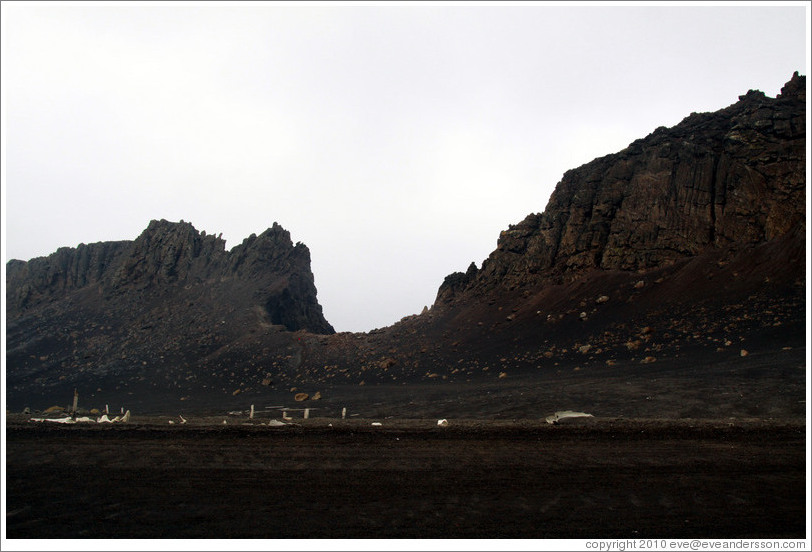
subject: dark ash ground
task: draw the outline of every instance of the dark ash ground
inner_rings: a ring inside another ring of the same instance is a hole
[[[72,426],[9,424],[7,470],[8,538],[607,538],[804,538],[805,526],[805,427],[803,423],[627,420],[589,419],[570,425],[550,426],[542,422],[502,422],[451,421],[447,428],[438,427],[435,420],[385,420],[376,428],[368,420],[312,419],[278,429],[231,420],[230,426],[217,425],[213,419],[172,427],[159,419],[135,421],[125,426]]]
[[[291,410],[292,424],[277,429],[266,424],[282,413],[258,403],[256,417],[190,409],[164,415],[133,414],[130,424],[65,425],[29,421],[30,416],[6,414],[7,532],[8,539],[51,538],[612,538],[805,538],[806,523],[806,442],[804,349],[795,349],[770,355],[733,358],[700,367],[661,363],[645,372],[620,366],[601,374],[570,370],[548,377],[477,385],[351,386],[326,390],[322,401],[284,402],[290,408],[313,408],[306,421],[301,410]],[[595,414],[553,426],[543,422],[543,416],[567,408]],[[339,418],[342,405],[349,407],[347,420]],[[448,418],[448,427],[438,427],[437,418]]]

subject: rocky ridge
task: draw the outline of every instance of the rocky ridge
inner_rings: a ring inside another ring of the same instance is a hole
[[[805,342],[805,136],[806,79],[796,73],[775,99],[751,90],[732,105],[713,113],[692,114],[673,128],[660,128],[622,150],[565,173],[545,209],[501,233],[495,250],[482,264],[448,276],[439,288],[434,306],[388,327],[365,333],[332,333],[316,301],[307,247],[291,244],[289,234],[277,225],[226,253],[221,239],[197,233],[188,223],[153,222],[136,242],[114,242],[61,250],[48,258],[7,264],[8,399],[46,401],[80,385],[95,397],[116,398],[156,409],[174,405],[200,409],[258,401],[293,402],[296,395],[320,396],[319,408],[327,408],[340,389],[354,389],[355,400],[373,395],[371,387],[433,385],[456,394],[454,384],[497,385],[503,391],[518,381],[537,390],[556,378],[615,383],[613,379],[674,371],[682,384],[701,381],[708,398],[729,392],[716,367],[766,358],[787,358],[777,371],[759,372],[736,385],[770,389],[771,405],[738,404],[736,412],[787,412],[786,394],[803,387],[795,361]],[[574,405],[600,404],[599,393]],[[630,411],[639,415],[640,402],[631,401]],[[409,405],[425,399],[409,393]],[[692,415],[695,407],[686,403],[684,415]],[[481,409],[496,408],[483,398]]]
[[[7,313],[11,319],[20,318],[40,306],[66,299],[75,293],[85,293],[90,286],[105,299],[143,294],[159,294],[171,300],[172,293],[202,285],[223,288],[224,294],[220,301],[224,303],[234,299],[228,292],[243,283],[252,283],[256,288],[256,295],[271,324],[280,325],[291,331],[303,329],[318,334],[335,333],[325,319],[317,301],[313,275],[310,269],[310,252],[304,244],[293,244],[288,231],[276,224],[258,236],[252,235],[229,252],[225,252],[225,241],[220,237],[198,232],[189,222],[174,223],[164,220],[153,220],[136,240],[82,244],[75,248],[61,248],[54,254],[27,262],[12,260],[7,264]]]
[[[219,379],[231,363],[218,360],[227,354],[232,344],[257,332],[287,342],[294,331],[311,335],[334,334],[317,300],[309,250],[303,243],[292,244],[289,232],[276,224],[258,236],[254,234],[228,252],[221,237],[198,232],[190,223],[153,220],[135,241],[107,242],[60,249],[54,254],[26,262],[10,261],[7,265],[6,314],[8,399],[17,395],[62,393],[70,386],[125,395],[138,385],[157,389],[159,395],[167,392],[165,384],[197,382],[205,365],[205,377]]]
[[[566,276],[592,269],[633,271],[659,268],[710,249],[771,241],[805,226],[806,144],[806,78],[795,73],[776,98],[767,98],[763,92],[751,90],[731,106],[713,113],[693,113],[673,128],[660,127],[645,138],[637,140],[622,151],[598,159],[566,173],[552,195],[544,212],[532,215],[501,233],[496,250],[485,260],[479,272],[473,264],[466,272],[451,275],[438,292],[438,302],[445,303],[465,289],[561,282]]]

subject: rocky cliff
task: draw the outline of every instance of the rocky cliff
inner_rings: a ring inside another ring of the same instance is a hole
[[[709,249],[771,241],[805,225],[806,143],[805,106],[806,78],[795,73],[775,99],[752,89],[731,106],[713,113],[693,113],[673,128],[662,127],[618,153],[602,157],[566,173],[552,195],[546,209],[501,232],[496,249],[477,272],[475,265],[463,273],[451,275],[438,292],[438,303],[451,302],[460,292],[558,281],[588,269],[636,271],[657,268],[696,255]]]
[[[288,231],[276,224],[258,236],[253,235],[229,252],[225,252],[225,242],[219,237],[198,232],[190,223],[153,220],[135,241],[105,242],[60,249],[52,255],[27,262],[12,260],[7,264],[7,317],[12,321],[35,311],[38,306],[69,300],[75,294],[94,287],[101,301],[115,297],[128,297],[134,294],[158,295],[170,301],[183,289],[187,291],[198,285],[219,288],[224,292],[212,302],[261,308],[271,323],[283,326],[290,331],[303,330],[326,335],[335,331],[324,318],[317,300],[313,274],[310,269],[310,252],[304,244],[293,244]],[[254,287],[250,301],[234,295],[234,291],[243,287]],[[89,302],[81,305],[91,310],[97,306]]]
[[[60,249],[52,255],[26,262],[13,260],[7,263],[6,316],[8,397],[61,394],[70,386],[107,392],[131,392],[135,382],[165,395],[167,379],[174,388],[184,377],[191,381],[204,377],[238,379],[231,370],[230,362],[220,360],[239,340],[264,339],[267,347],[277,350],[293,340],[293,331],[325,336],[334,332],[317,300],[308,247],[292,243],[289,232],[276,224],[259,235],[253,235],[228,252],[222,238],[198,232],[190,223],[153,220],[135,241],[107,242]]]
[[[622,150],[566,172],[543,213],[532,214],[501,233],[496,248],[483,263],[446,277],[430,310],[368,335],[331,339],[345,345],[323,362],[340,367],[343,359],[353,358],[344,371],[362,382],[416,380],[443,382],[507,381],[512,378],[543,378],[547,375],[573,373],[606,377],[614,371],[642,373],[729,362],[757,351],[764,359],[805,345],[806,223],[806,78],[795,73],[775,99],[752,89],[734,104],[713,113],[694,113],[672,128],[660,128]]]

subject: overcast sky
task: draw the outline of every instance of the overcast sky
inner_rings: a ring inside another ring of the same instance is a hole
[[[326,317],[338,331],[363,331],[389,325],[432,304],[445,275],[483,261],[494,250],[500,231],[543,209],[565,171],[621,149],[662,125],[673,126],[691,113],[723,109],[752,88],[774,97],[795,70],[808,74],[808,2],[752,5],[594,5],[336,4],[56,3],[2,2],[3,171],[3,243],[5,259],[45,256],[62,246],[136,238],[153,218],[192,222],[198,230],[223,235],[228,249],[277,222],[310,248],[318,295]]]

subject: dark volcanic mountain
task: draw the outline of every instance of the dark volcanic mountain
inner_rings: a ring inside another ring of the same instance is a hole
[[[600,158],[565,174],[542,214],[533,214],[500,234],[496,250],[477,268],[476,263],[444,279],[432,309],[365,336],[335,336],[330,344],[345,343],[339,354],[325,354],[325,365],[352,361],[344,367],[367,382],[418,378],[450,382],[472,382],[482,378],[496,379],[503,385],[513,378],[522,379],[525,393],[552,374],[600,378],[701,366],[746,358],[750,364],[771,354],[797,355],[789,374],[767,375],[802,384],[805,335],[806,134],[805,119],[806,78],[795,73],[776,99],[751,90],[729,107],[713,113],[691,114],[674,128],[659,128],[620,152]],[[710,369],[690,376],[725,380]],[[768,377],[752,375],[754,384],[769,388]],[[581,404],[600,399],[581,397]]]
[[[482,264],[446,277],[430,310],[365,334],[333,334],[317,302],[307,247],[290,243],[289,233],[276,226],[227,253],[220,239],[199,234],[187,223],[153,222],[135,242],[102,243],[60,250],[51,257],[7,264],[7,398],[11,408],[68,401],[74,388],[88,391],[91,401],[118,401],[148,409],[219,408],[227,405],[292,400],[292,389],[324,395],[320,408],[334,408],[328,397],[391,401],[396,389],[408,389],[401,413],[441,395],[446,414],[528,414],[544,391],[599,410],[615,392],[614,413],[657,413],[668,395],[681,397],[677,415],[692,416],[708,407],[709,398],[735,394],[717,414],[783,415],[802,412],[803,356],[805,341],[806,150],[805,77],[795,74],[775,99],[753,90],[720,112],[692,114],[673,128],[660,128],[621,151],[566,172],[545,209],[501,233],[495,250]],[[694,404],[674,389],[693,389]],[[748,390],[758,388],[760,401],[745,398]],[[487,397],[503,393],[499,406]]]
[[[134,242],[107,242],[60,249],[53,255],[28,262],[10,261],[7,267],[7,290],[8,312],[17,318],[44,305],[57,305],[68,298],[75,297],[75,309],[92,311],[100,308],[123,321],[154,299],[158,299],[170,311],[173,302],[183,303],[173,307],[183,316],[194,313],[190,320],[201,320],[195,310],[195,298],[202,293],[218,296],[211,309],[228,309],[213,313],[214,317],[242,309],[253,308],[269,324],[282,326],[289,331],[304,330],[319,334],[335,333],[324,317],[317,301],[308,248],[303,244],[292,244],[289,232],[275,224],[259,236],[253,235],[229,252],[224,251],[225,242],[221,238],[198,233],[189,222],[172,223],[162,220],[152,222]],[[83,296],[95,297],[84,301]]]
[[[563,281],[569,276],[594,269],[617,271],[646,271],[667,266],[710,250],[733,249],[776,240],[805,228],[805,78],[795,74],[777,99],[766,98],[763,93],[750,90],[738,103],[714,113],[692,114],[672,129],[660,128],[616,154],[606,156],[566,173],[556,188],[544,213],[534,214],[501,234],[496,251],[486,260],[480,273],[472,269],[465,275],[455,274],[446,281],[437,299],[445,303],[465,288],[485,291],[499,285],[503,288]]]
[[[275,335],[299,331],[321,334],[334,334],[317,300],[308,247],[292,243],[289,232],[276,224],[258,236],[253,235],[227,253],[222,238],[199,233],[188,222],[173,223],[153,220],[135,241],[99,243],[60,249],[50,256],[25,262],[11,260],[7,266],[7,377],[9,398],[38,391],[47,396],[68,386],[97,389],[104,380],[106,388],[121,391],[134,381],[151,384],[188,377],[192,382],[206,376],[201,370],[227,370],[231,363],[219,361],[232,344],[259,331]]]

